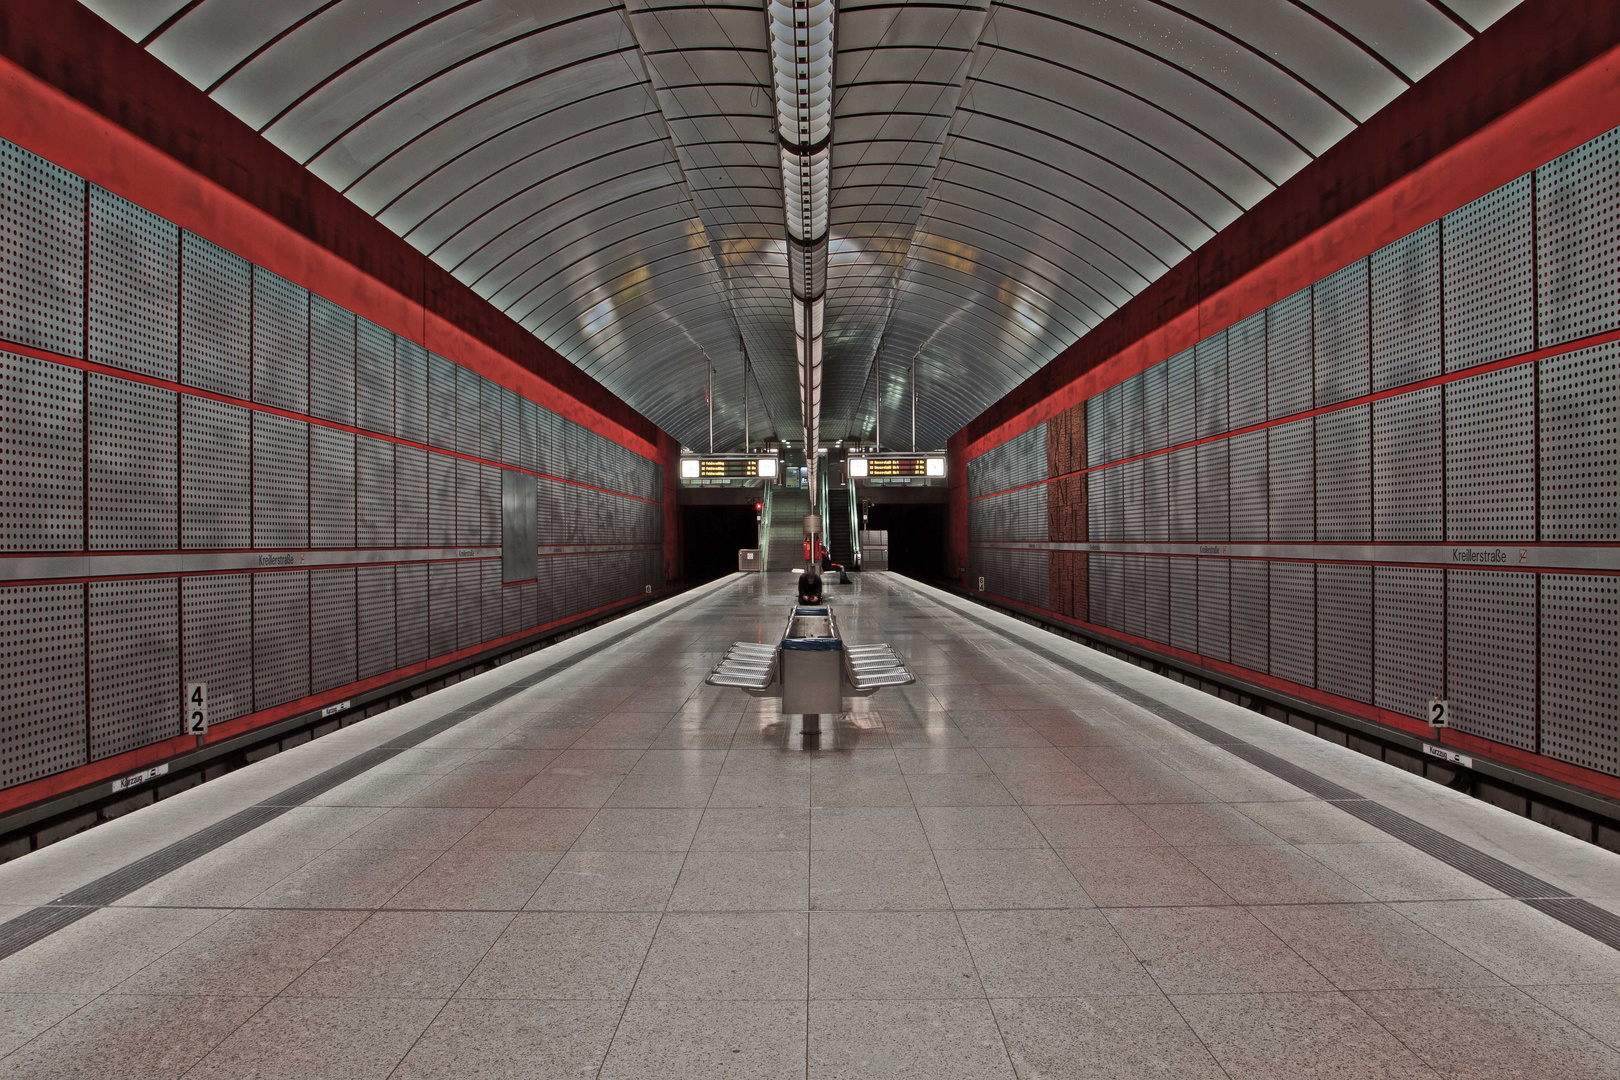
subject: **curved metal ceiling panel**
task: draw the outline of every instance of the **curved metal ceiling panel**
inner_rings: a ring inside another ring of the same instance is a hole
[[[447,270],[688,445],[708,445],[711,383],[716,446],[741,445],[745,349],[752,442],[801,430],[771,44],[764,0],[198,0],[84,0],[87,4]],[[828,438],[870,438],[879,401],[887,442],[908,444],[914,392],[919,443],[937,445],[1513,7],[1516,0],[970,0],[841,0],[836,18],[821,428]]]

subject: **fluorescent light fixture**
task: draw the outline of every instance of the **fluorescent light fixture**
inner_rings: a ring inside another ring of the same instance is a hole
[[[693,458],[686,458],[681,460],[681,474],[682,478],[698,478],[700,475],[700,460]]]
[[[778,463],[776,457],[760,457],[757,463],[757,474],[760,478],[775,479],[778,474]]]
[[[939,457],[930,457],[926,459],[925,469],[927,477],[944,477],[946,474],[946,459]]]
[[[847,459],[847,470],[850,478],[866,478],[869,474],[869,464],[867,459],[851,457]]]

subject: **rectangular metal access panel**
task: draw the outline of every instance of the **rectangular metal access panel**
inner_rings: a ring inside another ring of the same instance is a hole
[[[502,584],[536,580],[538,569],[536,482],[534,476],[503,469],[502,508]]]

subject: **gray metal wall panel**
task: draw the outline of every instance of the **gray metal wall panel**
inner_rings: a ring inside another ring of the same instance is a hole
[[[201,682],[207,685],[210,722],[222,722],[253,711],[253,608],[252,575],[247,574],[193,575],[181,579],[181,601],[183,630],[182,663],[183,683]],[[175,702],[176,733],[180,732],[181,707]]]
[[[456,449],[457,398],[458,366],[445,358],[429,352],[427,359],[427,381],[428,445],[449,450]]]
[[[458,649],[477,645],[483,640],[482,615],[482,570],[480,561],[470,560],[456,563],[456,618],[457,622],[456,645]]]
[[[85,586],[74,583],[0,588],[0,783],[8,787],[84,764],[87,754],[85,663]]]
[[[396,614],[395,593],[395,568],[391,566],[358,567],[355,572],[356,584],[356,677],[363,680],[396,668],[395,655]]]
[[[531,471],[538,471],[540,462],[541,410],[537,404],[526,398],[519,400],[519,450],[518,463],[521,468]]]
[[[1149,542],[1165,542],[1169,540],[1169,464],[1168,455],[1161,454],[1142,460],[1144,509],[1142,539]]]
[[[1149,452],[1164,449],[1168,446],[1169,423],[1168,406],[1168,382],[1169,368],[1167,363],[1159,363],[1142,372],[1143,388],[1144,433],[1143,450]]]
[[[310,571],[309,595],[310,615],[310,676],[312,693],[353,683],[357,676],[356,569],[351,567]]]
[[[252,546],[250,474],[242,465],[251,458],[251,413],[245,408],[190,395],[181,395],[181,522],[183,547],[188,550],[246,549]]]
[[[72,368],[0,351],[0,551],[77,551],[83,546],[84,444],[83,411],[84,375]]]
[[[1098,470],[1087,475],[1086,511],[1087,515],[1087,536],[1092,539],[1103,540],[1107,537],[1106,516],[1108,470]]]
[[[89,189],[87,233],[87,330],[89,360],[171,381],[178,376],[178,314],[179,230],[175,225],[92,184]]]
[[[356,509],[355,542],[358,547],[367,548],[391,547],[395,544],[394,515],[395,496],[394,445],[385,441],[361,436],[356,439]]]
[[[1124,630],[1126,623],[1126,603],[1124,594],[1126,577],[1126,556],[1111,556],[1103,567],[1104,599],[1104,625],[1117,630]]]
[[[1102,392],[1102,423],[1101,458],[1093,464],[1117,461],[1123,454],[1123,384],[1117,384]]]
[[[491,381],[480,377],[480,438],[478,454],[487,460],[501,461],[504,436],[504,415],[503,388]]]
[[[1444,538],[1444,484],[1445,466],[1442,387],[1434,387],[1373,402],[1374,539],[1381,541],[1438,541]]]
[[[1494,571],[1447,570],[1447,696],[1451,705],[1452,723],[1457,729],[1533,752],[1536,748],[1537,581],[1534,575]]]
[[[1194,349],[1187,349],[1165,361],[1167,368],[1167,431],[1168,445],[1175,446],[1197,438],[1196,387],[1196,361]]]
[[[434,562],[429,565],[430,655],[436,657],[455,651],[458,646],[458,564],[454,562]]]
[[[389,435],[395,434],[394,412],[395,408],[395,377],[394,334],[361,318],[357,324],[356,347],[356,427]]]
[[[259,711],[310,694],[309,662],[310,658],[309,571],[281,571],[253,574],[253,604],[254,708]]]
[[[1104,511],[1102,539],[1109,541],[1119,541],[1123,539],[1123,507],[1126,496],[1124,471],[1123,466],[1116,465],[1103,470],[1104,479],[1103,498]]]
[[[502,436],[499,460],[505,464],[519,467],[522,448],[522,400],[516,392],[503,387],[498,390],[501,409],[501,428]],[[615,446],[615,450],[622,454],[626,452]]]
[[[1316,686],[1315,642],[1316,636],[1315,565],[1310,563],[1272,562],[1269,569],[1270,633],[1270,674],[1306,687]]]
[[[254,546],[260,548],[302,548],[308,546],[308,424],[261,411],[253,415],[253,468]]]
[[[87,440],[89,549],[103,551],[173,550],[178,546],[177,515],[178,492],[177,455],[178,394],[165,389],[97,373],[88,374]]]
[[[1268,361],[1267,376],[1268,413],[1270,419],[1277,419],[1310,410],[1314,397],[1314,362],[1312,352],[1312,290],[1308,287],[1267,308]]]
[[[84,336],[86,184],[82,179],[5,140],[0,140],[0,338],[72,357],[83,357]]]
[[[1266,312],[1260,312],[1234,325],[1228,330],[1229,428],[1238,429],[1265,421],[1267,417],[1267,381]]]
[[[1199,650],[1202,655],[1225,662],[1231,661],[1232,634],[1231,615],[1231,570],[1229,560],[1202,558],[1196,560],[1198,569],[1198,634]]]
[[[1444,571],[1438,568],[1379,566],[1375,567],[1375,704],[1381,708],[1420,719],[1428,718],[1427,702],[1444,697],[1445,618],[1444,613]]]
[[[1231,662],[1258,672],[1267,672],[1269,668],[1269,608],[1268,563],[1257,560],[1232,560],[1230,567],[1231,643]]]
[[[1324,564],[1317,565],[1317,685],[1322,690],[1361,702],[1371,703],[1373,699],[1373,602],[1372,567],[1366,565]]]
[[[1620,132],[1617,128],[1544,165],[1536,171],[1536,233],[1540,344],[1544,347],[1608,331],[1620,325],[1620,290],[1615,289],[1614,270],[1620,263]]]
[[[1362,259],[1317,282],[1313,289],[1313,332],[1315,363],[1315,403],[1318,407],[1365,395],[1370,387],[1368,260]]]
[[[429,567],[425,563],[402,564],[395,568],[396,610],[396,663],[401,666],[422,662],[430,657],[430,633],[432,622],[429,604]]]
[[[1536,520],[1535,507],[1535,366],[1527,364],[1453,382],[1445,387],[1445,424],[1447,436],[1446,518],[1449,541],[1526,541],[1535,539]]]
[[[244,400],[250,397],[251,361],[251,308],[252,268],[249,262],[189,232],[181,232],[180,381],[190,386]]]
[[[428,525],[429,545],[435,547],[455,547],[458,542],[457,487],[457,459],[430,452],[427,457],[428,505]]]
[[[1170,562],[1170,645],[1192,652],[1198,652],[1198,560],[1191,558],[1171,558]]]
[[[1620,541],[1620,408],[1620,343],[1613,342],[1541,361],[1539,386],[1540,538],[1547,541]]]
[[[180,659],[179,582],[173,577],[93,582],[88,585],[89,711],[90,760],[98,760],[180,734],[181,688],[179,684]]]
[[[1307,418],[1269,429],[1268,448],[1269,527],[1271,542],[1310,542],[1315,540],[1315,512],[1314,421]]]
[[[481,466],[475,461],[457,457],[455,461],[455,492],[456,520],[455,543],[461,547],[479,546],[483,541],[481,530],[482,488],[481,481]]]
[[[253,289],[253,400],[298,413],[308,412],[309,342],[309,296],[308,291],[256,265],[252,267]]]
[[[310,337],[309,388],[309,410],[311,415],[352,426],[355,422],[357,324],[356,315],[318,295],[311,295],[309,302]]]
[[[421,346],[406,339],[394,336],[395,362],[395,433],[401,438],[422,444],[429,444],[429,391],[428,354]]]
[[[395,543],[402,547],[426,547],[430,544],[429,517],[428,461],[429,452],[416,447],[396,445],[394,449],[394,517]]]
[[[1316,417],[1315,452],[1317,523],[1317,540],[1321,542],[1368,542],[1372,535],[1372,501],[1371,420],[1370,405],[1361,405]]]
[[[1442,219],[1445,361],[1449,372],[1529,351],[1535,347],[1534,305],[1535,285],[1532,244],[1532,177],[1528,174],[1485,195]]]
[[[482,641],[490,641],[502,635],[505,616],[500,564],[498,560],[488,560],[478,564],[481,572],[480,593]]]
[[[1230,441],[1230,538],[1237,542],[1266,542],[1268,538],[1268,495],[1267,430],[1263,429],[1234,437]]]
[[[482,436],[482,388],[485,381],[473,371],[457,366],[456,371],[455,394],[456,450],[464,454],[481,456],[483,451]]]
[[[478,467],[479,485],[479,543],[483,546],[499,546],[501,542],[503,489],[502,470],[496,466],[482,465]]]
[[[1139,373],[1121,383],[1121,456],[1130,457],[1142,454],[1144,447],[1144,380]]]
[[[1150,640],[1167,644],[1170,639],[1170,564],[1173,560],[1165,557],[1149,556],[1144,558],[1143,572],[1144,578],[1144,602],[1145,636]]]
[[[1169,492],[1169,540],[1179,542],[1197,541],[1197,447],[1185,447],[1166,454]]]
[[[1122,557],[1121,584],[1123,611],[1123,631],[1139,637],[1145,637],[1147,628],[1145,566],[1146,556],[1129,554]]]
[[[1547,755],[1611,775],[1620,775],[1620,579],[1611,576],[1547,575],[1541,579],[1541,751]]]
[[[1443,372],[1440,225],[1436,221],[1373,253],[1370,259],[1372,390],[1376,392],[1435,377]]]
[[[1142,539],[1145,531],[1145,501],[1144,460],[1139,459],[1122,463],[1115,471],[1120,485],[1119,497],[1120,521],[1119,527],[1120,539],[1134,541]],[[1041,525],[1045,525],[1045,489],[1033,489],[1041,494]]]
[[[1230,527],[1229,508],[1230,484],[1229,441],[1223,440],[1197,445],[1197,540],[1205,542],[1226,542],[1229,538]]]
[[[309,429],[310,451],[310,546],[318,548],[351,548],[355,546],[356,490],[355,436],[349,432],[312,424]]]
[[[1225,433],[1229,427],[1227,332],[1221,331],[1197,343],[1195,350],[1195,405],[1197,437],[1204,438]]]
[[[529,625],[526,615],[523,588],[532,588],[533,581],[500,587],[499,592],[502,614],[500,632],[503,636],[520,632]]]

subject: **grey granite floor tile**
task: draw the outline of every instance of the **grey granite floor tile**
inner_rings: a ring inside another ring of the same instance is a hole
[[[811,845],[814,850],[844,851],[927,850],[929,843],[916,810],[909,807],[856,807],[852,808],[817,808],[811,811]]]
[[[0,960],[0,992],[72,996],[82,999],[106,991],[219,921],[227,913],[215,910],[176,909],[106,908],[91,913],[66,930],[38,941]]]
[[[949,909],[951,902],[932,852],[925,850],[817,850],[810,855],[810,907],[819,910],[890,910]]]
[[[1299,849],[1330,868],[1378,901],[1402,901],[1499,898],[1501,892],[1400,841],[1361,844],[1340,843],[1300,845]]]
[[[702,816],[702,810],[661,808],[634,809],[615,808],[601,810],[572,846],[574,851],[683,852],[690,848]]]
[[[164,995],[271,997],[280,993],[367,919],[365,913],[356,911],[302,911],[238,910],[227,914],[205,930],[182,943],[113,988],[116,993]]]
[[[1104,914],[1166,994],[1296,992],[1330,990],[1331,985],[1251,914],[1239,907],[1106,909]]]
[[[755,1000],[804,998],[806,991],[807,915],[794,912],[669,913],[661,921],[635,987],[635,997],[687,1000]]]
[[[810,859],[806,851],[749,851],[727,852],[694,851],[687,854],[669,903],[670,911],[689,910],[714,911],[768,910],[782,911],[805,910],[808,904]]]
[[[813,999],[966,998],[985,996],[953,912],[917,912],[812,912],[810,916],[810,994]]]
[[[1512,899],[1404,903],[1393,908],[1508,982],[1518,985],[1596,984],[1620,983],[1620,951],[1599,946],[1584,934]]]
[[[1043,910],[1035,911],[961,911],[958,918],[986,992],[992,997],[1056,997],[1095,994],[1140,994],[1157,992],[1154,982],[1102,913],[1091,910]]]
[[[623,1011],[618,1002],[564,1001],[458,1000],[450,1001],[418,1039],[392,1076],[394,1080],[442,1080],[454,1077],[475,1077],[481,1080],[570,1080],[597,1075]]]
[[[493,811],[457,842],[456,850],[501,851],[560,851],[569,849],[595,817],[596,811],[584,808],[502,808]]]
[[[562,857],[525,906],[532,910],[575,911],[662,911],[668,902],[686,856],[681,852],[637,852],[572,851]]]
[[[522,908],[533,895],[564,853],[560,851],[511,851],[488,849],[446,851],[385,904],[386,908],[405,909],[516,910]]]
[[[319,959],[286,989],[291,997],[449,998],[512,921],[511,913],[386,911],[376,913]]]
[[[805,1080],[806,1004],[802,1001],[720,1002],[637,999],[626,1009],[600,1073],[601,1080]]]
[[[1021,1077],[1060,1080],[1226,1080],[1226,1076],[1168,1000],[1156,993],[1125,996],[1090,995],[1066,998],[996,999],[991,1002],[1008,1051]]]
[[[1520,988],[1542,1004],[1578,1026],[1613,1049],[1620,1050],[1620,985],[1564,985],[1560,986],[1526,986]]]
[[[997,807],[922,807],[918,812],[931,847],[936,850],[957,849],[1010,849],[1049,848],[1048,842],[1020,806]]]
[[[1066,805],[1062,806],[1030,806],[1025,813],[1054,848],[1075,848],[1167,846],[1167,841],[1125,805]]]
[[[915,805],[910,787],[903,775],[857,775],[812,776],[810,804],[814,807],[909,807]]]
[[[386,811],[382,816],[353,833],[336,846],[336,850],[357,849],[419,850],[442,851],[452,847],[492,812],[486,808],[398,807]]]
[[[0,1056],[8,1054],[54,1024],[73,1013],[85,1004],[85,997],[74,995],[60,995],[0,992]]]
[[[903,1000],[899,1001],[814,1001],[809,1010],[809,1075],[812,1080],[1014,1080],[1015,1075],[988,1002],[980,1000]]]
[[[1147,847],[1062,848],[1060,853],[1069,869],[1095,903],[1103,907],[1195,906],[1232,904],[1233,899],[1179,852],[1167,846]]]
[[[373,908],[381,906],[438,857],[438,851],[382,850],[355,849],[324,854],[274,885],[256,894],[245,906],[267,908]]]
[[[246,997],[200,997],[163,995],[111,995],[98,998],[37,1036],[0,1062],[0,1076],[78,1080],[143,1080],[180,1077],[262,1007],[267,999]]]
[[[1223,845],[1219,846],[1189,846],[1179,849],[1185,857],[1238,902],[1249,904],[1364,902],[1371,899],[1365,892],[1310,857],[1287,846]]]
[[[389,1075],[442,1008],[441,1001],[413,999],[343,999],[282,997],[273,1000],[234,1031],[187,1074],[187,1080],[381,1080]]]
[[[1057,852],[1046,849],[981,850],[939,850],[935,856],[953,907],[960,909],[1081,908],[1094,905]]]
[[[516,915],[455,995],[459,998],[504,998],[546,1000],[579,999],[621,1001],[628,998],[660,918],[657,914],[615,913],[524,912]]]
[[[705,810],[691,847],[693,851],[809,850],[810,808],[710,808]]]
[[[1390,989],[1500,985],[1500,979],[1392,909],[1380,904],[1291,905],[1251,907],[1249,911],[1341,990]]]
[[[1439,1075],[1346,997],[1336,993],[1291,993],[1287,994],[1226,994],[1173,996],[1172,1001],[1232,1080],[1437,1080]]]

